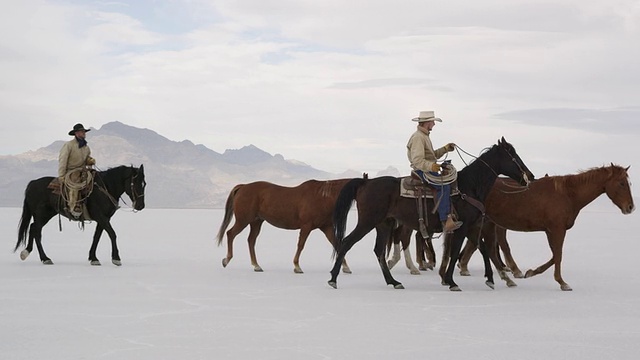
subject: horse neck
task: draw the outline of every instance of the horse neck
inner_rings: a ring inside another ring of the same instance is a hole
[[[605,184],[611,174],[604,168],[597,168],[579,174],[563,176],[567,193],[574,194],[570,197],[576,210],[579,211],[597,198],[605,192]],[[559,184],[555,184],[556,188]]]
[[[484,203],[487,196],[497,178],[497,174],[494,169],[496,165],[493,165],[485,159],[481,159],[479,158],[461,170],[458,174],[458,187],[460,191]]]
[[[110,169],[102,173],[101,179],[107,191],[113,198],[118,199],[122,196],[125,191],[125,168],[123,167],[116,168]]]

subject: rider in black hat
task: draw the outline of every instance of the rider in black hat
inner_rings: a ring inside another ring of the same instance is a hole
[[[85,129],[83,125],[78,122],[68,134],[75,138],[64,144],[60,151],[59,158],[59,163],[58,174],[61,184],[65,184],[69,182],[77,183],[83,180],[82,172],[95,164],[95,160],[91,156],[91,151],[85,138],[87,133],[91,129]],[[79,189],[67,186],[68,192],[68,203],[70,214],[77,218],[82,214],[82,209],[77,203]]]

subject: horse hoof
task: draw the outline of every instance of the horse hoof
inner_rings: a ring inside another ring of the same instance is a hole
[[[352,270],[351,272],[350,268],[343,268],[343,273],[350,274],[352,274]]]
[[[222,266],[226,268],[227,264],[228,266],[229,260],[226,259],[228,258],[223,258],[222,261]]]
[[[90,263],[93,266],[101,266],[101,264],[99,260],[91,260]]]
[[[412,275],[421,275],[421,272],[418,270],[411,270],[410,273]]]
[[[492,290],[495,289],[495,285],[494,283],[490,281],[486,281],[485,283],[488,287],[492,289]]]
[[[521,271],[515,271],[517,272],[513,272],[513,276],[516,278],[523,278],[525,277]]]
[[[510,280],[507,281],[507,286],[510,287],[517,287],[517,285],[514,281]]]
[[[333,281],[328,281],[329,286],[330,286],[335,289],[337,289],[337,282]]]
[[[20,254],[20,259],[24,261],[30,254],[30,252],[25,249],[26,250],[21,251]]]
[[[121,266],[122,264],[121,260],[112,259],[112,263],[117,266]]]
[[[461,270],[460,273],[461,276],[469,276],[471,275],[469,271],[467,270]]]
[[[396,284],[398,285],[394,285],[394,289],[405,289],[403,285],[401,284]]]
[[[304,273],[302,269],[298,267],[294,268],[294,273],[298,274],[302,274]]]
[[[524,278],[529,278],[534,276],[534,274],[533,270],[528,270],[525,274]]]
[[[263,269],[261,267],[257,266],[255,267],[254,268],[254,272],[263,272]]]
[[[456,285],[454,286],[450,286],[449,290],[454,292],[458,292],[462,291],[460,287]]]
[[[561,290],[566,291],[571,291],[573,290],[568,284],[564,284],[562,285],[561,286]]]
[[[46,265],[52,265],[55,264],[51,261],[53,260],[48,259],[44,260],[41,262]]]

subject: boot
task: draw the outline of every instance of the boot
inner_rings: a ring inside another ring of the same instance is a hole
[[[455,221],[452,216],[453,215],[448,215],[447,219],[443,224],[443,232],[447,233],[451,233],[462,226],[463,222],[461,221]]]

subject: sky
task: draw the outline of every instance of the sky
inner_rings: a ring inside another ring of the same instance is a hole
[[[496,277],[495,291],[485,286],[481,258],[477,254],[470,260],[471,277],[454,276],[463,292],[450,292],[433,270],[411,276],[402,261],[390,271],[406,288],[400,291],[386,285],[372,250],[373,234],[367,235],[346,254],[353,273],[338,276],[338,290],[328,287],[331,247],[319,230],[311,233],[300,261],[304,274],[294,274],[292,260],[296,246],[297,231],[283,230],[264,224],[255,251],[264,272],[256,274],[250,264],[245,231],[236,238],[234,257],[225,269],[221,264],[227,246],[216,246],[213,238],[222,219],[223,210],[174,210],[146,209],[135,214],[123,206],[112,219],[122,260],[120,268],[110,264],[110,243],[104,234],[96,252],[103,266],[90,266],[87,257],[95,224],[87,224],[85,231],[63,218],[61,233],[55,220],[43,229],[43,246],[55,265],[41,265],[36,251],[23,262],[13,250],[20,208],[0,208],[0,230],[5,238],[0,255],[0,350],[2,359],[100,360],[217,359],[318,360],[420,358],[491,359],[525,359],[636,360],[640,349],[639,313],[640,279],[637,275],[638,233],[640,226],[635,214],[625,216],[605,196],[602,212],[586,206],[565,239],[562,275],[574,291],[562,292],[553,278],[553,269],[529,279],[514,279],[518,286],[510,289]],[[543,233],[508,233],[513,255],[523,271],[545,263],[552,256]],[[442,247],[438,240],[433,242],[440,260]]]
[[[640,137],[640,68],[640,2],[633,0],[490,0],[481,2],[412,0],[402,1],[221,0],[121,1],[25,0],[3,4],[0,20],[0,155],[20,154],[67,138],[67,133],[77,121],[95,129],[112,120],[153,130],[174,141],[190,140],[219,152],[252,144],[268,152],[304,162],[316,168],[335,173],[351,169],[374,172],[393,166],[407,174],[406,142],[416,128],[412,120],[421,110],[432,110],[443,120],[434,130],[431,137],[436,147],[452,141],[474,156],[503,136],[514,145],[534,174],[566,174],[612,162],[624,166],[635,165]],[[458,169],[473,158],[449,154]]]

